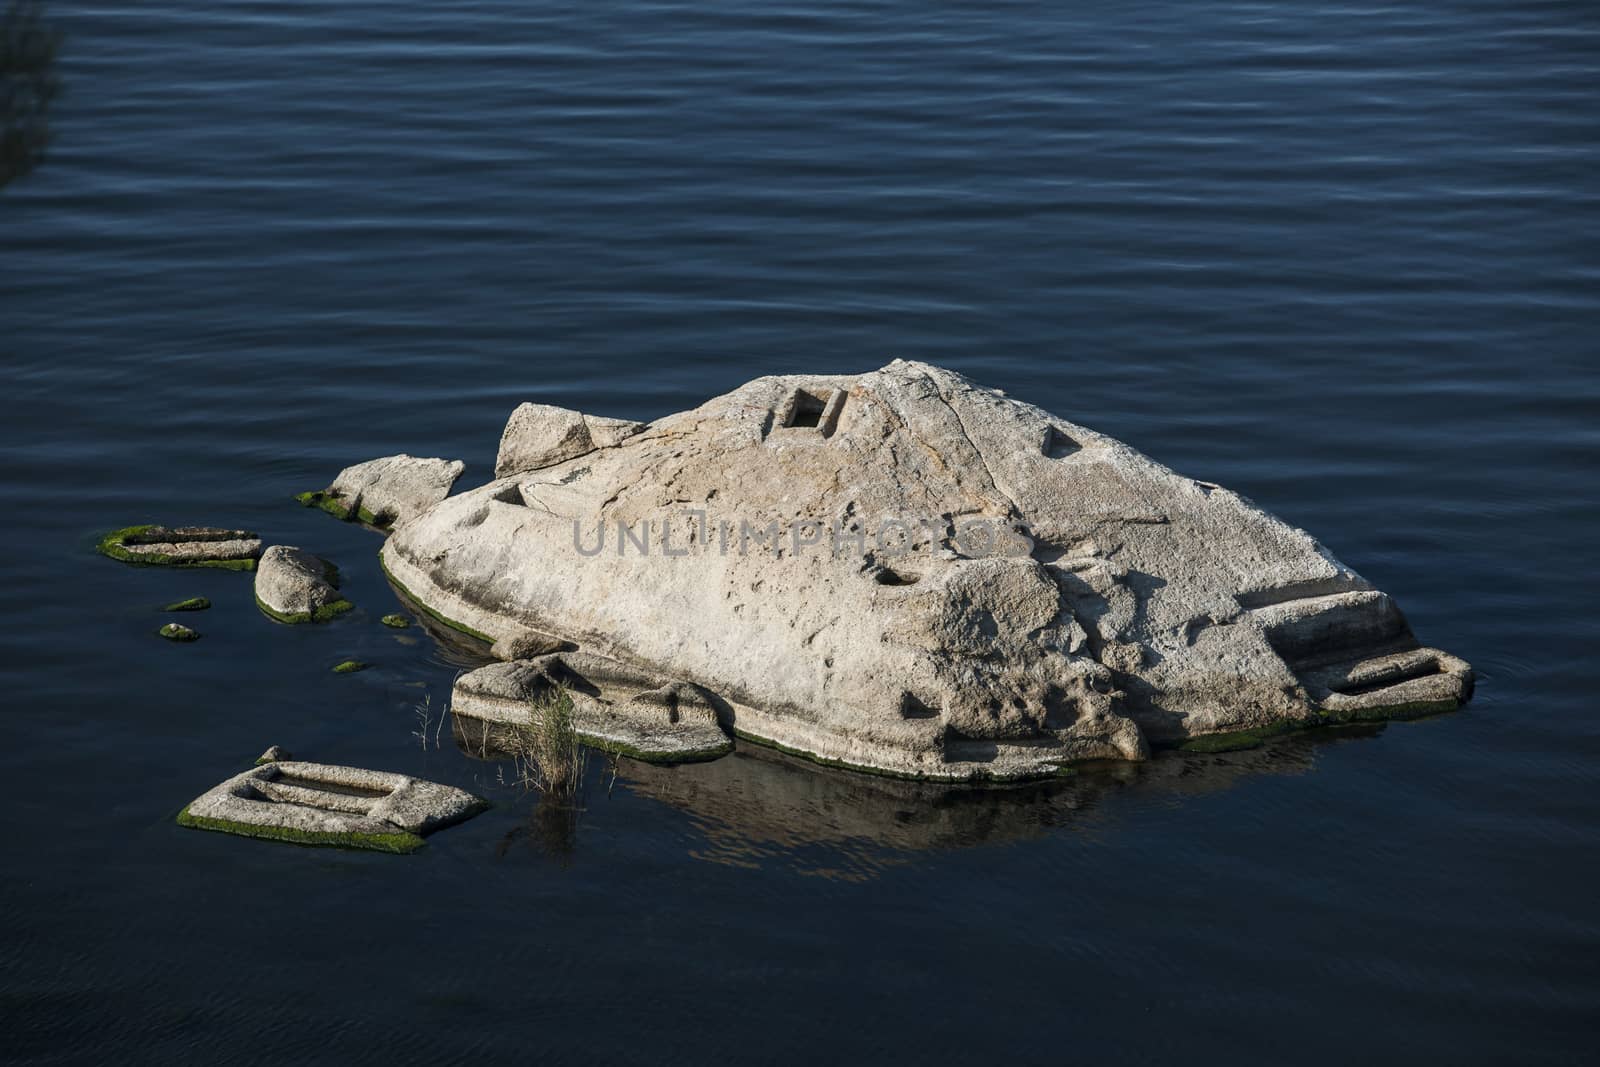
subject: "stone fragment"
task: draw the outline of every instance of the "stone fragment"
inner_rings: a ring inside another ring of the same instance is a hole
[[[473,816],[488,806],[484,800],[462,790],[389,772],[276,759],[234,776],[195,799],[178,816],[179,825],[310,845],[322,845],[408,853],[422,846],[425,834]]]
[[[612,448],[645,429],[647,424],[587,415],[568,409],[544,404],[524,403],[514,410],[503,431],[495,468],[496,478],[547,467],[601,449]]]
[[[262,554],[254,583],[256,603],[269,616],[282,623],[324,622],[350,609],[354,606],[339,594],[337,570],[329,563],[297,547],[274,545]]]
[[[615,666],[577,653],[561,653],[533,659],[492,664],[459,676],[453,689],[451,712],[456,717],[512,726],[535,722],[541,708],[561,689],[572,700],[574,726],[583,741],[592,746],[649,762],[675,763],[711,759],[731,751],[733,742],[720,725],[714,701],[695,686],[617,670]]]
[[[327,489],[297,495],[302,505],[319,507],[341,519],[357,519],[372,526],[385,527],[399,526],[444,500],[464,470],[464,462],[438,458],[421,458],[401,454],[372,460],[345,468]]]
[[[115,530],[103,537],[96,547],[100,553],[123,562],[142,565],[161,565],[181,567],[205,567],[238,570],[253,570],[262,549],[262,543],[257,534],[249,531],[210,527],[169,527],[154,525],[140,525]]]

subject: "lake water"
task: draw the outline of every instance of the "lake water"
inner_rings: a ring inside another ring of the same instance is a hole
[[[1600,19],[1591,3],[887,3],[201,2],[47,3],[62,39],[48,159],[0,193],[0,301],[6,530],[0,769],[7,799],[0,982],[5,1058],[43,1062],[161,1061],[1016,1061],[1580,1062],[1591,1057],[1600,993],[1596,532],[1600,532],[1600,125]],[[468,485],[488,477],[505,415],[528,399],[643,420],[684,408],[765,372],[867,370],[900,356],[934,361],[1123,439],[1187,474],[1230,486],[1308,530],[1400,602],[1421,639],[1475,664],[1479,695],[1463,712],[1327,743],[1293,738],[1242,754],[1164,759],[1066,784],[980,793],[912,787],[798,764],[757,750],[678,770],[592,764],[577,824],[557,823],[414,713],[443,706],[463,658],[422,634],[376,624],[396,603],[376,564],[377,536],[289,502],[352,462],[400,451],[465,459]],[[404,771],[482,791],[498,805],[409,858],[297,848],[178,829],[174,813],[274,742],[314,759]],[[335,558],[360,611],[327,627],[276,627],[256,612],[245,575],[123,567],[92,554],[97,532],[139,521],[234,523]],[[155,639],[165,601],[211,596],[194,646]],[[349,677],[328,670],[351,655],[378,665]]]

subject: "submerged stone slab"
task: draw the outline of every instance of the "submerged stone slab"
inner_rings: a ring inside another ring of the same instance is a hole
[[[488,807],[487,802],[460,789],[389,772],[276,759],[230,778],[194,800],[177,818],[181,825],[305,844],[409,852],[421,847],[423,835],[466,818]]]
[[[1152,745],[1179,745],[1198,737],[1286,730],[1454,707],[1471,693],[1471,668],[1454,656],[1421,647],[1395,603],[1311,537],[1224,488],[1185,477],[1106,436],[927,364],[898,361],[867,375],[764,377],[602,448],[579,452],[578,419],[523,410],[506,429],[496,481],[442,501],[391,537],[381,552],[386,574],[430,615],[496,643],[530,632],[562,641],[590,658],[697,685],[735,733],[822,760],[891,774],[937,779],[1012,778],[1054,774],[1078,760],[1145,758]]]
[[[338,571],[332,564],[298,547],[274,545],[262,554],[254,581],[255,596],[258,606],[274,620],[291,624],[326,621],[354,607],[338,593]]]
[[[139,525],[113,531],[102,538],[97,547],[100,553],[123,562],[135,564],[253,570],[262,551],[262,542],[255,532],[214,527]]]
[[[382,527],[398,526],[417,516],[447,497],[451,488],[466,468],[462,461],[437,458],[421,458],[400,454],[362,463],[344,469],[327,489],[297,495],[302,505],[319,507],[341,519],[357,519],[370,525]]]
[[[533,659],[496,663],[459,676],[454,686],[451,707],[454,716],[511,726],[536,722],[542,705],[562,689],[572,700],[574,727],[586,744],[649,762],[674,763],[712,759],[731,751],[734,744],[719,723],[717,706],[710,696],[692,684],[670,681],[626,670],[580,653],[558,653]]]

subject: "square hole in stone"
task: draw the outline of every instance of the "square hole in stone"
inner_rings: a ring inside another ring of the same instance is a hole
[[[787,428],[818,428],[826,408],[826,404],[830,394],[825,393],[820,397],[805,390],[796,390],[790,401],[788,415],[783,425]]]

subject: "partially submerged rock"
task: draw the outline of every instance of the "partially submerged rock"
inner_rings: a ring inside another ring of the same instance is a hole
[[[291,760],[292,756],[287,750],[277,745],[271,745],[254,761],[257,766],[268,763]]]
[[[514,410],[504,429],[497,457],[495,475],[499,479],[520,472],[537,469],[582,456],[599,449],[610,448],[643,431],[647,424],[625,420],[586,415],[572,410],[543,404],[525,403]]]
[[[192,642],[197,640],[201,637],[200,633],[189,627],[176,623],[167,623],[158,630],[159,636],[173,642]]]
[[[471,816],[489,806],[483,800],[462,790],[393,773],[296,761],[272,760],[231,778],[198,797],[178,815],[179,825],[306,844],[407,853],[421,847],[423,835]]]
[[[574,729],[586,744],[649,762],[687,762],[714,758],[731,751],[732,741],[719,724],[717,707],[711,696],[692,684],[665,680],[575,651],[486,666],[457,677],[450,708],[454,717],[512,726],[534,723],[541,710],[559,690],[572,699]]]
[[[156,525],[137,525],[113,531],[102,538],[97,547],[100,554],[132,564],[252,570],[262,550],[262,542],[255,532],[212,527],[168,527]]]
[[[409,617],[405,615],[397,613],[393,613],[382,616],[380,622],[385,626],[390,628],[401,629],[409,628],[411,624]]]
[[[437,458],[420,458],[401,454],[368,461],[344,469],[326,490],[299,494],[296,498],[304,505],[318,507],[341,519],[357,519],[372,526],[387,527],[401,525],[445,499],[464,469],[462,461]]]
[[[274,545],[262,554],[254,583],[256,603],[265,613],[278,621],[290,624],[327,621],[351,609],[354,605],[339,594],[337,570],[328,562],[298,547]]]
[[[432,616],[496,643],[534,632],[580,648],[588,664],[605,663],[695,685],[737,734],[842,765],[914,777],[957,779],[1048,776],[1081,759],[1144,759],[1150,746],[1446,710],[1469,697],[1473,675],[1462,660],[1419,645],[1394,602],[1312,539],[1224,488],[1183,477],[1117,441],[928,365],[898,361],[869,375],[766,377],[598,449],[586,416],[525,404],[506,428],[495,482],[442,501],[392,536],[380,554],[391,581]],[[485,668],[514,695],[524,667]]]
[[[163,610],[169,612],[187,612],[207,610],[212,606],[210,600],[203,596],[196,596],[168,604]]]
[[[345,674],[356,673],[368,669],[371,665],[363,661],[355,660],[345,660],[336,665],[332,669],[332,673]]]

